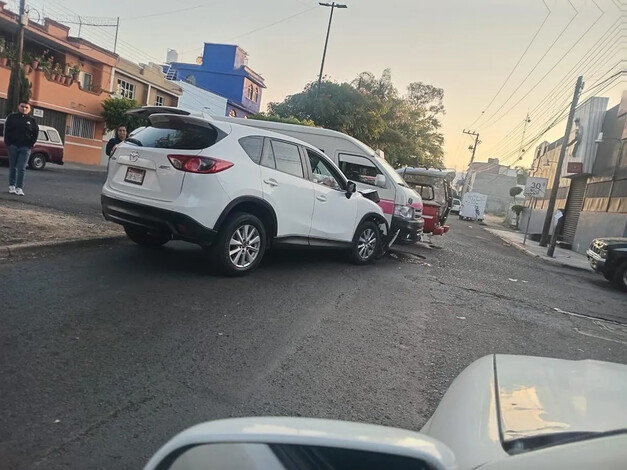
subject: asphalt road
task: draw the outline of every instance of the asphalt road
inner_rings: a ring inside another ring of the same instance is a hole
[[[257,415],[295,415],[356,420],[417,430],[425,423],[454,377],[475,359],[496,352],[578,359],[589,358],[627,363],[627,327],[584,317],[601,316],[627,323],[627,297],[594,274],[548,265],[508,247],[478,226],[453,220],[451,233],[439,240],[441,250],[418,245],[410,250],[426,259],[399,252],[368,267],[351,266],[336,252],[270,252],[258,271],[243,279],[222,278],[213,273],[202,250],[177,242],[156,251],[129,245],[88,249],[1,263],[2,299],[0,310],[0,461],[3,469],[140,468],[154,451],[175,433],[198,422],[232,416]]]
[[[8,193],[8,167],[4,165],[0,166],[0,205],[3,200],[17,199],[21,202],[36,206],[60,210],[72,215],[99,220],[103,220],[100,204],[100,195],[101,189],[106,179],[106,172],[99,168],[93,170],[85,169],[72,169],[62,166],[49,164],[41,171],[26,170],[24,185],[25,197],[19,197]]]

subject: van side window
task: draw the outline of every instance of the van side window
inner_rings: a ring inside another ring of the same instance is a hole
[[[271,140],[272,159],[274,162],[274,166],[277,170],[299,177],[303,178],[304,175],[300,153],[298,146],[290,143],[275,140]],[[273,166],[267,164],[263,166],[269,166],[272,168]]]
[[[38,134],[38,136],[37,140],[42,141],[46,141],[48,140],[46,135],[44,131],[40,130]]]
[[[339,167],[347,178],[352,181],[375,186],[375,180],[377,175],[381,173],[371,161],[364,157],[344,154],[339,154]]]

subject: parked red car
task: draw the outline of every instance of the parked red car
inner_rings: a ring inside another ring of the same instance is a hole
[[[52,127],[40,125],[38,139],[31,152],[29,163],[29,168],[36,170],[42,170],[48,162],[56,164],[63,165],[64,144],[57,130]],[[0,119],[0,161],[8,161],[8,149],[4,141],[4,119]]]

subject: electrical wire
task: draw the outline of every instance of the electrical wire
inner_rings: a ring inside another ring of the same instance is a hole
[[[532,74],[542,62],[549,53],[561,38],[566,31],[575,19],[579,14],[579,12],[574,6],[570,0],[567,1],[575,11],[576,13],[570,20],[567,24],[560,32],[553,42],[532,68],[527,74],[522,81],[510,95],[507,99],[487,120],[489,122],[498,114],[503,107],[507,104],[526,82]],[[483,123],[485,127],[488,123]]]
[[[530,41],[514,66],[498,90],[487,105],[475,120],[469,127],[474,127],[475,125],[481,118],[490,107],[499,95],[512,76],[535,41],[537,37],[543,28],[552,12],[544,0],[542,0],[543,3],[548,12],[544,19],[540,25],[535,32]]]
[[[538,114],[542,108],[548,109],[549,107],[553,106],[553,102],[570,96],[570,89],[571,85],[567,84],[561,91],[555,92],[556,89],[561,86],[564,81],[560,81],[549,93],[546,97],[541,100],[539,105],[529,113],[534,119],[538,118]],[[606,58],[607,54],[617,44],[610,42],[609,48],[598,54],[589,58],[587,66],[583,64],[584,70],[580,69],[579,74],[585,75],[587,71]],[[489,149],[492,151],[504,147],[503,143],[511,133],[522,127],[522,123],[513,129],[512,132],[498,142],[494,146]],[[572,83],[572,78],[570,75],[579,65],[586,61],[587,55],[586,53],[573,68],[566,73],[565,77]],[[612,33],[615,37],[614,31],[619,31],[618,26],[612,30],[608,31],[608,34],[604,41],[606,43],[608,39],[613,40]],[[589,53],[603,38],[603,37],[590,48]],[[547,101],[551,95],[554,97],[552,101]]]
[[[530,90],[526,93],[512,106],[502,115],[506,115],[513,109],[533,91],[562,61],[579,43],[589,32],[597,23],[603,15],[603,13],[597,17],[597,18],[580,37],[554,65],[534,84]],[[486,127],[489,127],[499,120],[495,120],[492,124],[486,124]],[[509,99],[502,105],[504,106],[509,100]],[[598,7],[595,1],[592,2]],[[515,94],[513,94],[509,97],[511,98]],[[519,89],[518,87],[514,93]],[[535,68],[531,71],[535,70]],[[491,119],[490,117],[488,121]]]

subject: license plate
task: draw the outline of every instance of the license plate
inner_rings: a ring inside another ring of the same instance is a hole
[[[142,185],[145,176],[146,170],[129,167],[127,170],[124,180],[125,181],[133,184]]]

